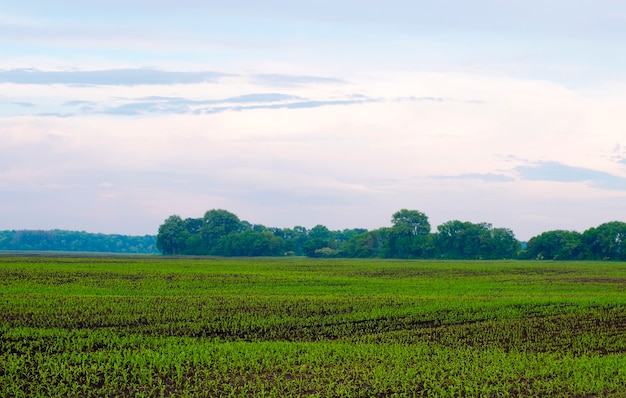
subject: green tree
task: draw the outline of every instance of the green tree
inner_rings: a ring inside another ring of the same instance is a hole
[[[231,233],[221,238],[214,249],[214,254],[226,256],[276,256],[284,254],[284,240],[268,231],[260,232],[252,230],[248,230],[238,233]]]
[[[188,218],[184,220],[186,229],[189,234],[197,234],[201,233],[202,225],[203,227],[204,222],[203,218]]]
[[[303,251],[306,256],[311,257],[323,257],[324,252],[321,250],[327,248],[329,249],[327,240],[319,238],[317,238],[306,241],[303,246]]]
[[[509,259],[517,257],[521,246],[520,242],[516,239],[512,230],[505,228],[493,228],[491,230],[490,251],[491,255],[485,257],[487,258],[494,259]]]
[[[256,232],[263,232],[268,231],[268,228],[265,226],[261,224],[255,224],[251,226],[251,229],[255,231]]]
[[[511,230],[503,228],[493,228],[491,224],[487,223],[478,223],[464,222],[457,220],[453,220],[444,223],[438,226],[438,235],[436,241],[436,252],[439,257],[453,259],[494,259],[511,258],[515,257],[519,247],[519,243]]]
[[[285,242],[285,251],[289,251],[296,255],[304,255],[304,245],[308,240],[308,232],[306,228],[301,226],[295,226],[293,229],[289,228],[282,228],[282,236]]]
[[[331,239],[332,234],[331,232],[326,226],[318,224],[308,231],[308,235],[309,239],[321,239],[327,241]]]
[[[458,220],[451,220],[442,224],[437,227],[438,233],[436,244],[436,251],[438,256],[442,258],[457,259],[461,259],[466,258],[468,249],[466,239],[468,224]]]
[[[109,234],[89,233],[81,231],[51,230],[47,231],[37,230],[23,230],[19,231],[0,231],[0,250],[30,250],[53,251],[111,252],[122,253],[158,253],[156,245],[156,236],[147,235],[143,236],[131,236],[115,234]]]
[[[532,238],[528,241],[526,253],[527,257],[533,259],[560,260],[576,260],[581,258],[583,253],[582,236],[579,232],[563,230],[554,230],[541,233],[541,234]]]
[[[213,251],[219,240],[230,233],[241,232],[244,226],[238,217],[233,213],[226,210],[218,209],[214,209],[206,212],[203,219],[204,222],[201,228],[202,243],[201,254],[215,254]]]
[[[368,230],[363,228],[353,228],[351,229],[344,229],[336,234],[335,239],[336,237],[337,241],[342,243],[345,242],[349,241],[354,236],[368,232]]]
[[[409,236],[415,236],[426,235],[430,232],[431,228],[428,218],[424,213],[416,210],[412,210],[402,209],[392,215],[392,229],[400,235]]]
[[[186,249],[186,242],[189,236],[187,230],[185,221],[179,215],[172,215],[165,220],[165,221],[159,228],[156,241],[156,245],[158,250],[167,255],[175,255],[184,253]]]
[[[197,254],[201,253],[202,243],[202,228],[204,224],[204,220],[201,216],[200,218],[188,218],[184,220],[187,233],[186,235],[187,237],[184,252],[181,254]]]
[[[595,228],[591,228],[583,232],[582,239],[584,243],[584,253],[586,258],[598,260],[626,260],[626,223],[617,221],[612,221],[601,225]]]
[[[431,227],[427,217],[422,211],[402,209],[392,215],[392,226],[388,232],[386,241],[382,253],[386,257],[409,258],[424,258],[426,254],[427,235],[429,234]]]
[[[389,232],[389,228],[381,228],[370,231],[366,231],[356,235],[354,235],[346,242],[342,246],[342,254],[344,257],[365,258],[382,257],[385,244]]]

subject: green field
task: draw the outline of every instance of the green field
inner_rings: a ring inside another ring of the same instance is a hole
[[[321,397],[510,396],[626,397],[626,263],[584,262],[489,262],[286,259],[197,259],[112,257],[42,257],[0,257],[0,397],[108,396],[204,396],[208,397],[317,396]]]

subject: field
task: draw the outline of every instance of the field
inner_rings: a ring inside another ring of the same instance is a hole
[[[626,397],[626,263],[592,262],[489,262],[280,259],[185,259],[157,257],[34,257],[0,256],[0,397],[112,396],[188,397],[263,397],[308,396],[331,397],[507,396],[518,397]]]

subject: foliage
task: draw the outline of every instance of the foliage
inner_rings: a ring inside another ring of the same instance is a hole
[[[283,228],[268,227],[239,220],[236,215],[225,210],[209,210],[203,218],[182,220],[179,216],[171,216],[160,226],[157,241],[158,248],[165,254],[211,255],[224,256],[256,256],[305,255],[310,257],[393,258],[418,259],[496,259],[597,260],[626,260],[626,223],[614,221],[589,229],[582,234],[574,231],[548,231],[532,238],[523,244],[517,240],[512,230],[505,228],[495,228],[488,222],[475,223],[457,220],[448,221],[438,226],[436,232],[432,234],[428,218],[422,211],[403,209],[391,215],[392,226],[369,231],[365,229],[345,229],[341,231],[333,231],[322,225],[316,225],[308,231],[305,227]]]
[[[519,244],[511,230],[500,228],[493,228],[489,223],[480,223],[462,222],[457,220],[453,220],[438,226],[437,247],[438,257],[452,259],[496,259],[515,258],[519,249]]]
[[[287,253],[291,255],[305,255],[311,257],[340,257],[427,258],[512,258],[516,255],[519,244],[510,230],[504,229],[494,229],[488,224],[478,224],[478,228],[484,228],[480,235],[481,243],[480,249],[459,255],[452,252],[445,252],[446,248],[438,243],[445,243],[452,239],[461,239],[460,235],[440,240],[438,234],[430,234],[430,224],[426,215],[420,211],[403,209],[392,215],[392,227],[369,231],[359,228],[333,232],[323,225],[317,225],[309,230],[300,226],[292,228],[269,228],[240,220],[236,215],[225,210],[209,210],[202,219],[190,219],[182,220],[178,215],[170,216],[160,227],[157,241],[160,249],[164,254],[212,255],[227,256],[274,256]],[[464,226],[474,226],[465,222]],[[469,243],[462,243],[469,248]]]
[[[200,254],[215,254],[215,247],[220,239],[230,234],[241,232],[246,229],[245,227],[236,215],[225,210],[218,210],[214,209],[206,212],[203,219],[203,223],[200,232],[202,237],[204,253]]]
[[[617,260],[622,261],[626,260],[626,223],[614,221],[602,224],[596,228],[589,229],[584,232],[582,237],[583,247],[585,254],[584,258],[598,260],[602,259]]]
[[[0,257],[0,397],[114,396],[239,396],[262,397],[304,396],[405,397],[507,396],[524,397],[551,396],[626,396],[626,298],[622,292],[626,279],[626,263],[566,263],[459,261],[408,261],[287,258],[267,259],[111,258]]]
[[[112,234],[97,234],[77,231],[55,230],[12,230],[8,231],[0,231],[0,250],[9,251],[52,251],[85,252],[125,253],[148,254],[158,254],[156,236],[147,235],[143,236],[131,236]]]
[[[156,243],[157,247],[163,254],[170,255],[177,255],[185,252],[187,239],[191,236],[187,230],[185,221],[180,217],[176,215],[171,215],[159,228]]]
[[[322,249],[329,248],[329,241],[319,238],[307,240],[303,246],[303,251],[306,256],[311,257],[322,257],[323,255]]]
[[[556,260],[611,260],[622,261],[626,260],[626,223],[615,221],[602,224],[598,227],[585,230],[582,234],[575,231],[568,231],[558,230],[545,232],[529,240],[526,251],[522,253],[525,258],[530,258]]]
[[[386,242],[389,229],[387,228],[382,228],[376,230],[363,232],[353,236],[346,242],[342,245],[342,252],[345,257],[356,258],[368,258],[384,257],[385,252],[384,247]]]
[[[284,254],[284,242],[282,238],[276,236],[268,231],[260,232],[253,230],[248,230],[243,232],[233,234],[220,238],[212,252],[227,256],[278,256]]]
[[[582,252],[582,235],[574,231],[555,230],[543,233],[530,239],[527,246],[527,253],[530,258],[555,260],[564,259],[577,259],[581,258]]]
[[[392,215],[392,229],[397,235],[404,236],[414,236],[427,235],[430,231],[430,224],[426,215],[420,211],[403,209]]]

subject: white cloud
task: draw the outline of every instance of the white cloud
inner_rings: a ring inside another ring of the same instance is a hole
[[[120,233],[154,233],[167,215],[199,216],[212,207],[228,208],[248,220],[275,226],[326,224],[331,228],[388,226],[390,215],[400,208],[417,208],[431,216],[433,225],[455,218],[513,228],[523,239],[549,228],[583,229],[611,218],[623,218],[623,191],[615,188],[626,175],[623,59],[618,58],[625,31],[610,15],[624,15],[624,6],[615,2],[537,2],[446,1],[429,3],[321,2],[168,2],[44,3],[25,0],[8,4],[0,18],[3,55],[0,66],[0,217],[8,228],[67,228]],[[7,69],[31,67],[41,71],[39,85],[8,78]],[[564,182],[548,178],[550,167],[577,175]],[[218,78],[202,83],[190,78],[203,71],[219,71]],[[147,82],[137,69],[147,66],[158,72]]]
[[[614,201],[623,198],[623,193],[609,192],[578,182],[525,181],[515,168],[539,161],[549,161],[609,174],[624,164],[605,160],[621,137],[617,128],[607,128],[624,119],[617,113],[620,97],[595,93],[595,97],[550,83],[503,78],[419,73],[373,79],[353,77],[349,84],[306,85],[284,89],[289,95],[327,100],[356,93],[380,100],[376,102],[295,109],[261,109],[203,115],[182,114],[121,117],[98,115],[66,118],[26,117],[0,119],[4,135],[0,150],[5,155],[0,182],[3,190],[22,197],[41,197],[37,212],[32,212],[33,202],[25,199],[21,213],[41,217],[43,212],[74,216],[83,222],[123,233],[153,233],[167,215],[201,216],[209,208],[226,207],[252,221],[277,226],[325,224],[333,228],[358,227],[373,228],[387,224],[391,213],[404,207],[421,209],[432,217],[433,226],[453,218],[492,222],[495,226],[510,227],[527,239],[540,227],[564,225],[580,229],[594,224],[593,220],[609,218],[606,209],[615,210]],[[260,87],[242,77],[222,84],[119,87],[56,87],[51,94],[62,99],[112,103],[128,98],[166,95],[181,98],[224,98],[233,94],[252,94]],[[8,96],[25,100],[38,100],[50,90],[42,86],[5,85],[18,92]],[[588,200],[609,203],[605,208],[587,212],[588,216],[558,224],[558,218],[585,205]],[[78,201],[61,202],[62,195],[73,195]],[[24,221],[12,218],[22,226],[33,222],[26,216]],[[503,178],[481,178],[492,174]],[[418,99],[397,101],[410,96]],[[6,208],[15,211],[16,203]]]

